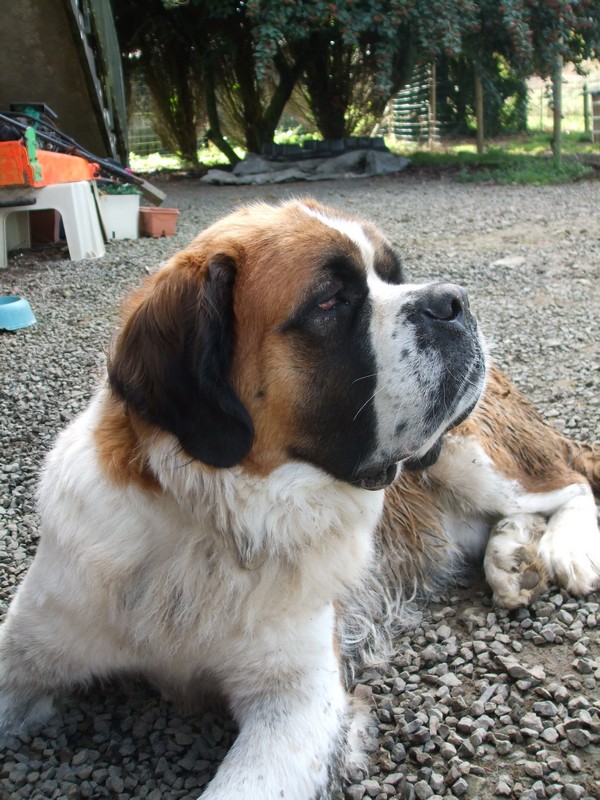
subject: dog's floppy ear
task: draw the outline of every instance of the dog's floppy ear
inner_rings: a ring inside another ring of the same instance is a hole
[[[250,450],[253,438],[253,425],[250,417],[231,385],[230,374],[233,346],[233,316],[232,295],[235,276],[235,261],[227,255],[216,255],[202,272],[184,267],[158,277],[149,293],[126,321],[117,341],[113,355],[109,362],[109,379],[113,391],[124,400],[127,407],[146,421],[175,435],[186,453],[193,458],[216,467],[229,467],[239,462]]]

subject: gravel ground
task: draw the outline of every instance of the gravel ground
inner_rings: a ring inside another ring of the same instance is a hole
[[[39,464],[58,430],[84,405],[102,369],[105,348],[115,327],[117,302],[144,274],[190,240],[198,230],[240,202],[307,194],[377,221],[403,253],[411,279],[441,278],[465,284],[497,360],[556,427],[582,440],[599,440],[600,181],[553,188],[468,186],[441,179],[420,180],[407,174],[392,178],[271,187],[208,187],[194,181],[172,179],[160,185],[168,192],[167,204],[182,210],[175,238],[112,243],[105,258],[71,264],[64,249],[12,255],[8,269],[0,273],[0,294],[22,294],[32,303],[38,325],[12,334],[0,333],[0,615],[36,549],[37,521],[32,498]],[[397,641],[397,655],[389,666],[357,675],[356,693],[372,698],[378,741],[369,775],[354,775],[339,798],[568,798],[600,798],[600,594],[579,601],[554,588],[531,608],[509,613],[492,607],[488,590],[476,580],[422,606],[418,625]],[[190,800],[197,797],[233,740],[236,730],[219,708],[191,717],[169,706],[144,685],[132,682],[100,686],[66,699],[60,713],[43,728],[0,740],[0,796],[1,800],[72,798]]]

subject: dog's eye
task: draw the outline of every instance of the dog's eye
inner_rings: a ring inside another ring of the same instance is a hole
[[[324,301],[319,303],[318,306],[321,310],[326,311],[332,310],[334,308],[342,302],[341,298],[337,295],[335,295]]]

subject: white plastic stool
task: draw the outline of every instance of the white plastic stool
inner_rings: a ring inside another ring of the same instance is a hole
[[[28,211],[51,209],[58,211],[62,217],[70,258],[72,260],[101,257],[106,253],[91,181],[55,184],[35,189],[0,189],[0,203],[14,199],[15,205],[0,207],[0,268],[7,266],[7,248],[12,237],[8,235],[7,217],[12,214],[19,215],[28,215]],[[11,230],[18,232],[21,246],[30,246],[28,223],[25,227],[20,219],[15,226],[11,219]],[[35,200],[34,204],[24,204],[31,200]]]

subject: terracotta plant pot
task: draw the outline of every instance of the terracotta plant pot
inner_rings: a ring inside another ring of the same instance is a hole
[[[172,208],[150,207],[140,207],[140,233],[145,236],[153,237],[170,236],[175,235],[177,217],[180,213],[178,209]]]

